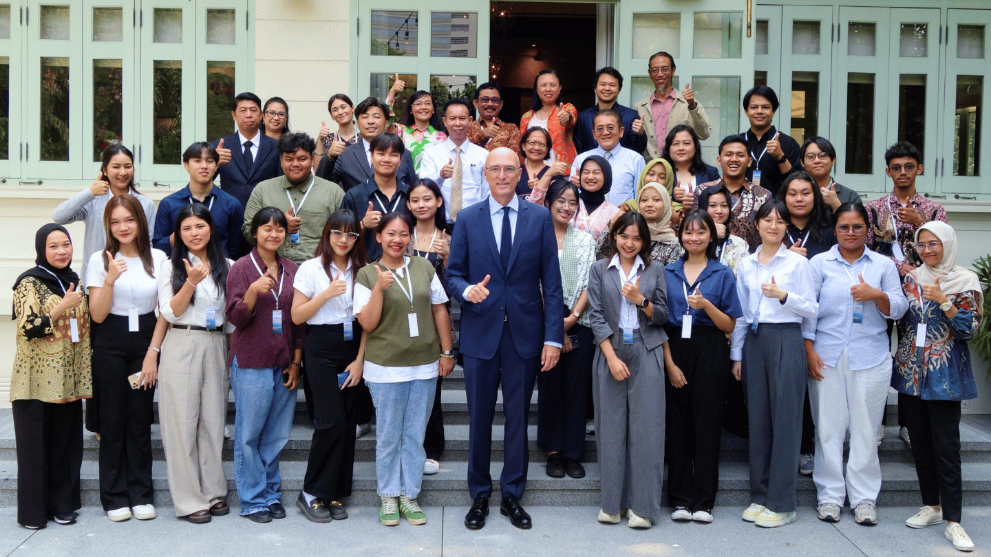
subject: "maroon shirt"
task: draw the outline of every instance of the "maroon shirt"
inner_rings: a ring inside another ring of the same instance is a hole
[[[294,294],[294,279],[298,266],[290,260],[277,256],[282,286],[278,307],[282,312],[282,334],[274,334],[272,324],[272,313],[276,308],[275,295],[279,292],[279,280],[270,293],[257,296],[254,312],[249,312],[243,300],[249,286],[260,277],[259,268],[264,269],[264,264],[255,247],[251,252],[234,263],[228,273],[226,317],[236,328],[232,336],[228,364],[237,356],[239,368],[251,369],[286,367],[291,363],[294,349],[303,349],[305,338],[305,324],[294,325],[291,319],[291,307]],[[258,267],[252,262],[252,256]]]

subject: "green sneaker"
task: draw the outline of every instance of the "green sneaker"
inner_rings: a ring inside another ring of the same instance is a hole
[[[421,509],[415,499],[410,499],[405,496],[399,498],[400,502],[399,511],[402,516],[404,516],[411,525],[422,525],[426,523],[426,518],[425,514]]]
[[[380,522],[386,526],[395,526],[399,524],[400,518],[397,502],[397,498],[393,497],[381,497]]]

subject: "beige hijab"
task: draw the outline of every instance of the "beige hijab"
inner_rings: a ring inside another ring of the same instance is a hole
[[[926,230],[933,234],[943,243],[943,257],[939,264],[934,267],[924,264],[912,271],[917,283],[921,285],[933,285],[939,278],[939,287],[944,294],[957,294],[971,291],[976,293],[977,298],[976,302],[978,307],[983,307],[983,295],[980,282],[977,275],[972,271],[956,265],[957,247],[957,239],[954,229],[949,225],[940,221],[932,221],[923,224],[916,232],[914,241],[918,242],[921,231]]]
[[[652,242],[678,243],[678,238],[671,226],[672,208],[672,201],[669,194],[664,186],[656,182],[650,182],[643,185],[638,192],[638,206],[644,192],[649,189],[656,191],[661,198],[664,206],[660,218],[654,221],[647,220],[648,228],[650,232]]]

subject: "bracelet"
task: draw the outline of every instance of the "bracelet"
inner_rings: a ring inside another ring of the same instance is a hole
[[[571,316],[575,317],[576,319],[580,319],[581,315],[578,313],[573,311],[571,314]]]
[[[452,354],[441,354],[439,358],[454,359],[455,356]]]
[[[148,349],[160,354],[161,353],[161,349],[153,346],[149,346]]]
[[[301,363],[299,362],[291,362],[291,364],[289,365],[299,367],[301,366]]]
[[[186,282],[190,284],[190,285],[194,287],[194,289],[196,288],[196,284],[192,283],[188,277],[187,278]]]

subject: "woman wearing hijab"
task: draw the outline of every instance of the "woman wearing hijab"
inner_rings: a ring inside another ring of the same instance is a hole
[[[597,242],[601,241],[607,234],[614,217],[621,210],[606,199],[612,185],[612,173],[610,165],[604,158],[597,155],[591,155],[582,162],[579,171],[579,211],[575,223],[575,228],[590,233]],[[531,194],[531,201],[542,203],[542,199],[534,199]]]
[[[76,510],[80,508],[80,470],[82,458],[82,400],[92,395],[91,354],[88,305],[79,283],[79,277],[71,268],[73,245],[66,229],[58,224],[46,224],[36,233],[36,266],[22,274],[15,280],[12,317],[17,321],[16,350],[10,388],[18,464],[18,523],[29,529],[44,529],[50,516],[59,524],[68,525],[76,522]]]
[[[659,163],[650,165],[642,171],[637,190],[637,199],[626,203],[635,211],[640,213],[646,220],[650,234],[650,258],[664,265],[674,262],[683,256],[685,250],[678,241],[678,237],[671,225],[673,204],[669,194],[674,175],[669,163],[662,159],[654,159]]]
[[[908,311],[898,323],[899,341],[891,384],[899,393],[899,404],[904,410],[924,506],[906,522],[907,526],[917,528],[948,522],[944,535],[959,551],[972,551],[975,547],[961,525],[962,487],[959,422],[961,417],[961,401],[977,398],[977,393],[966,342],[976,335],[982,320],[983,296],[980,281],[975,273],[956,265],[957,239],[952,226],[933,220],[921,226],[915,235],[916,247],[924,264],[904,276],[903,290],[909,303]]]

